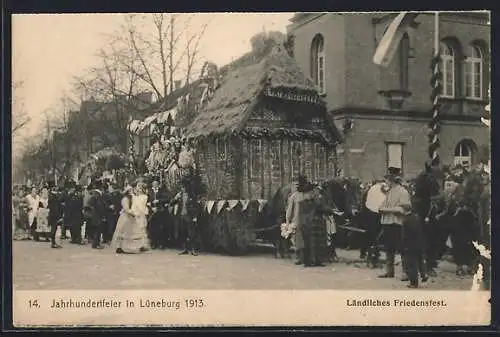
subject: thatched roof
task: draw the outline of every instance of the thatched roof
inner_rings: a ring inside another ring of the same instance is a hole
[[[319,96],[315,86],[311,79],[304,75],[298,64],[287,54],[283,46],[275,46],[264,58],[246,56],[243,61],[238,60],[236,65],[223,68],[226,73],[222,80],[220,87],[216,90],[213,97],[205,109],[201,111],[191,124],[186,127],[186,135],[191,138],[195,138],[219,134],[240,132],[247,117],[251,112],[252,108],[262,95],[274,96],[282,99],[298,101],[323,106],[324,103]]]

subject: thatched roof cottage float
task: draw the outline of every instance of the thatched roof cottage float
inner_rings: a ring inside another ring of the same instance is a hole
[[[280,187],[291,183],[293,178],[300,173],[306,174],[310,179],[319,181],[334,178],[336,170],[336,145],[342,137],[327,113],[325,104],[319,95],[312,81],[304,75],[297,64],[288,54],[282,45],[276,43],[266,55],[248,57],[230,66],[207,105],[185,129],[185,135],[196,144],[196,157],[197,167],[207,189],[205,205],[211,219],[208,226],[212,245],[233,252],[245,250],[265,224],[258,221],[258,213],[264,211],[266,203]]]

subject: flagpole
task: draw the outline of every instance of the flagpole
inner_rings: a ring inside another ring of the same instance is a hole
[[[439,138],[439,131],[440,127],[439,122],[440,106],[439,97],[441,93],[442,84],[440,68],[440,45],[439,22],[439,12],[435,12],[434,17],[434,53],[431,64],[432,73],[431,82],[432,90],[431,94],[432,110],[432,118],[429,124],[429,156],[433,165],[439,165],[440,161],[438,150],[440,145]]]

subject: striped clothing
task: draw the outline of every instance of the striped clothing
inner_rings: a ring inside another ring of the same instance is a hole
[[[409,192],[401,185],[397,184],[390,189],[384,202],[381,208],[381,224],[395,224],[402,225],[405,218],[403,211],[401,213],[391,212],[386,212],[382,210],[385,208],[390,208],[399,207],[408,208],[411,206],[411,202]]]

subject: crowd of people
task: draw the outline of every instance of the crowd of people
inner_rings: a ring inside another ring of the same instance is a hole
[[[408,287],[416,288],[430,277],[435,277],[438,263],[449,247],[459,276],[474,273],[480,257],[473,245],[474,240],[490,247],[490,178],[482,163],[472,170],[459,166],[448,169],[439,169],[428,162],[420,175],[412,182],[404,181],[400,169],[390,167],[385,178],[363,186],[361,205],[353,205],[361,211],[348,215],[350,222],[355,223],[363,234],[360,256],[376,267],[382,249],[386,252],[385,271],[380,278],[395,278],[395,255],[401,254],[403,281],[409,281]],[[49,241],[52,248],[62,248],[62,240],[69,239],[71,244],[82,245],[91,244],[92,249],[101,249],[110,246],[118,253],[139,253],[152,249],[179,248],[181,254],[197,255],[200,248],[201,235],[198,220],[201,197],[193,171],[189,171],[181,180],[179,192],[174,194],[161,184],[159,177],[140,178],[122,188],[105,179],[95,179],[86,187],[79,186],[73,181],[67,180],[62,189],[49,182],[40,186],[20,186],[13,197],[14,225],[14,240]],[[295,184],[287,203],[280,235],[289,242],[296,254],[295,264],[307,267],[338,261],[335,244],[339,221],[346,218],[346,210],[336,205],[324,184],[312,184],[304,174],[294,179]],[[61,228],[61,242],[56,240],[57,227]],[[488,266],[489,261],[481,261]]]
[[[49,241],[52,248],[62,248],[62,240],[69,239],[71,244],[82,245],[91,244],[92,249],[102,249],[110,245],[118,253],[140,253],[152,249],[158,249],[170,247],[182,247],[181,254],[191,254],[196,255],[199,250],[196,211],[198,202],[192,192],[193,179],[188,175],[181,180],[180,191],[174,195],[169,195],[160,185],[160,180],[157,176],[149,179],[142,177],[120,189],[115,183],[102,179],[93,179],[89,185],[84,188],[77,186],[74,181],[67,180],[61,189],[51,182],[45,183],[39,188],[22,186],[17,188],[13,200],[14,222],[14,240]],[[56,234],[58,227],[61,229],[61,242],[56,241]]]
[[[470,275],[475,273],[479,259],[486,267],[490,263],[481,257],[473,245],[474,240],[490,247],[490,176],[482,163],[472,170],[459,166],[440,169],[427,162],[422,173],[414,181],[404,181],[400,169],[392,167],[383,179],[365,185],[359,213],[349,215],[363,232],[360,255],[361,259],[367,259],[373,267],[377,265],[381,250],[386,250],[385,271],[380,278],[395,278],[395,254],[401,254],[403,281],[409,281],[408,288],[419,288],[419,278],[423,283],[430,277],[436,277],[438,263],[449,249],[457,268],[455,273],[459,276]],[[282,226],[282,237],[289,240],[296,253],[295,265],[322,266],[327,262],[332,262],[337,258],[335,250],[336,218],[339,222],[340,208],[323,192],[324,186],[310,183],[305,176],[299,176],[295,182],[295,190],[288,199],[285,222]],[[489,278],[489,267],[486,268],[485,280]]]

